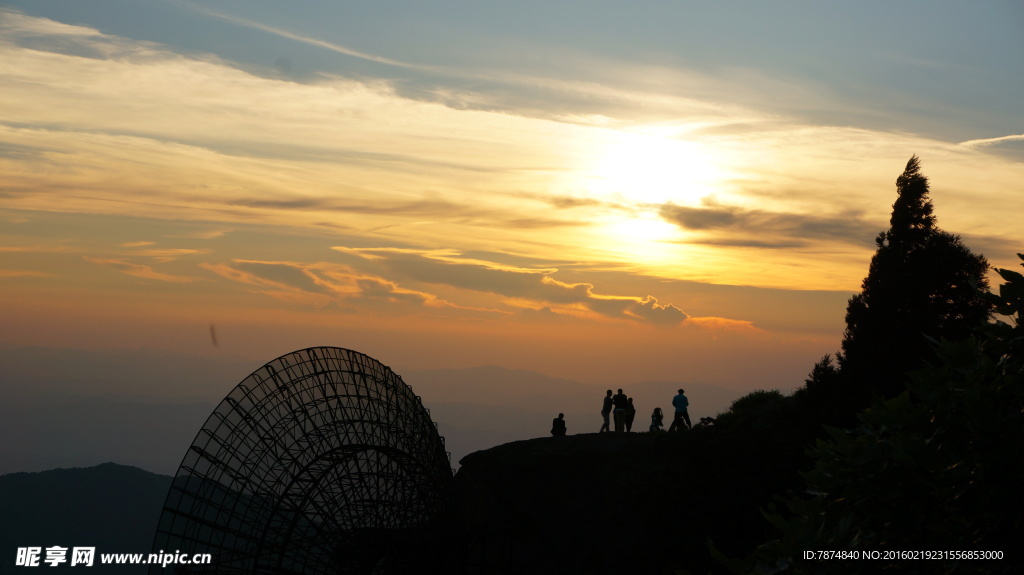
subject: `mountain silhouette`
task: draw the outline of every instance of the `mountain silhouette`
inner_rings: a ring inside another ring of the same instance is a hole
[[[94,467],[62,469],[28,473],[13,473],[0,476],[0,542],[4,543],[0,557],[0,573],[15,572],[16,549],[20,547],[85,546],[96,548],[96,562],[89,572],[103,573],[98,556],[102,553],[149,553],[161,509],[172,481],[171,477],[152,473],[133,467],[111,463],[105,463]],[[146,573],[145,566],[119,566],[106,568],[123,574]],[[65,563],[56,569],[71,569]],[[43,564],[46,572],[55,569]]]

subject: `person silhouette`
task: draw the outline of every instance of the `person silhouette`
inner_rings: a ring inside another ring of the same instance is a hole
[[[663,415],[662,411],[660,407],[656,407],[653,412],[651,418],[651,424],[649,429],[651,432],[658,431],[662,430],[663,424]]]
[[[681,429],[685,426],[686,430],[692,428],[688,412],[688,399],[685,395],[683,389],[678,389],[678,395],[673,397],[672,403],[675,409],[675,417],[668,431],[674,431],[678,428]]]
[[[601,412],[603,419],[603,424],[599,432],[601,433],[610,431],[610,425],[609,416],[612,410],[613,403],[612,402],[612,390],[608,389],[606,395],[603,401],[603,406]]]
[[[626,432],[631,432],[631,428],[636,414],[636,410],[633,404],[633,398],[628,398],[627,403],[627,408],[625,416],[625,424]]]
[[[611,399],[614,406],[613,416],[615,424],[615,432],[624,432],[626,414],[628,407],[628,399],[620,387],[617,394]]]
[[[552,436],[562,436],[566,435],[567,430],[565,421],[564,420],[564,413],[559,413],[557,418],[553,419],[553,422],[551,432]]]

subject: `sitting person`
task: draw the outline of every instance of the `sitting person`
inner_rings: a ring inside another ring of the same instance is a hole
[[[662,430],[663,424],[663,415],[662,411],[660,407],[656,407],[653,412],[651,418],[650,432],[658,431]]]
[[[553,420],[553,426],[552,424],[551,434],[554,436],[562,436],[566,435],[567,428],[564,419],[564,413],[559,413],[558,417]]]

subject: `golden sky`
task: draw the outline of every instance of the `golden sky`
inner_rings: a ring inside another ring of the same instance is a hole
[[[362,351],[397,369],[495,364],[588,381],[695,379],[737,387],[796,387],[818,357],[839,347],[845,302],[867,271],[875,235],[886,227],[899,173],[912,153],[921,156],[940,225],[1005,268],[1024,247],[1018,218],[1024,209],[1023,117],[993,105],[987,116],[952,97],[928,99],[931,83],[922,81],[919,95],[880,87],[864,96],[843,82],[755,65],[704,64],[689,52],[670,58],[624,52],[614,58],[575,36],[549,45],[521,30],[487,40],[487,26],[467,19],[459,57],[433,46],[422,52],[397,37],[409,22],[389,22],[390,45],[358,35],[330,37],[314,24],[232,3],[153,3],[197,23],[196,40],[94,14],[92,21],[58,2],[0,9],[0,312],[3,344],[97,348],[153,348],[240,355],[266,361],[303,346],[336,345]],[[913,70],[923,78],[986,79],[955,58],[922,61],[908,50],[873,57]],[[235,52],[255,37],[281,52],[248,60]],[[1021,41],[1007,40],[1003,50],[1021,51]],[[516,44],[522,61],[508,57]]]

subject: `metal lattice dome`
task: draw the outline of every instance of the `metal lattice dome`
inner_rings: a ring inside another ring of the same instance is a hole
[[[425,525],[443,509],[453,474],[443,440],[418,397],[390,368],[365,355],[343,348],[317,347],[293,352],[271,361],[248,376],[225,397],[199,431],[180,466],[165,503],[154,544],[154,553],[211,554],[212,564],[153,566],[150,573],[276,573],[317,574],[374,572],[386,558],[389,540]]]

